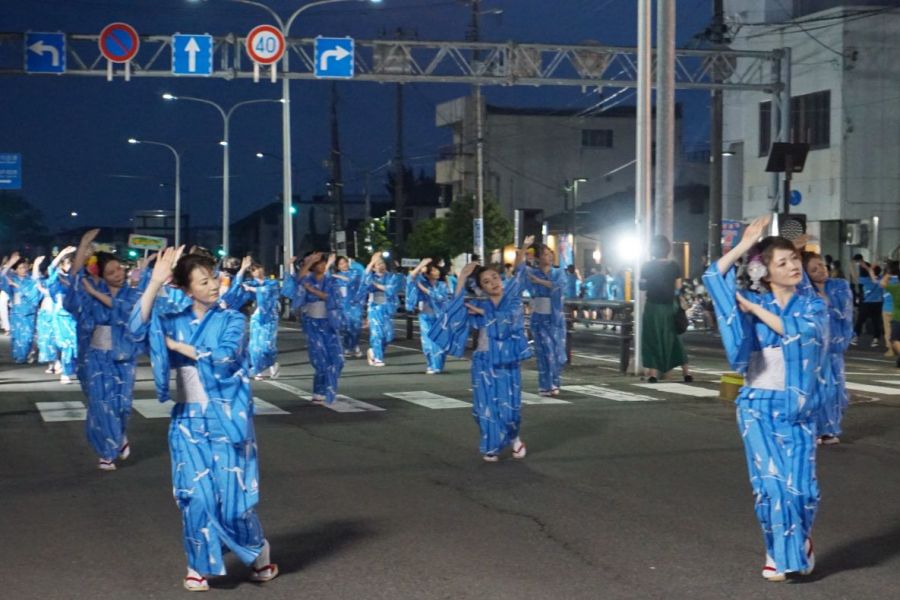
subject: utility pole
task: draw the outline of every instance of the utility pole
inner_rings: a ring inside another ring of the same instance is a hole
[[[330,192],[332,196],[334,214],[333,225],[333,247],[335,251],[339,251],[339,242],[337,232],[344,232],[344,245],[343,252],[346,252],[346,239],[343,195],[342,166],[337,113],[337,97],[336,82],[332,81],[331,88],[331,148],[329,164],[330,168]]]
[[[721,239],[721,226],[723,206],[723,190],[722,177],[723,159],[722,155],[723,145],[723,93],[720,89],[711,90],[710,168],[709,181],[708,251],[707,256],[710,263],[722,255]],[[707,31],[707,37],[716,49],[721,48],[727,43],[725,32],[723,0],[714,0],[714,11],[712,24]],[[717,64],[713,69],[713,79],[715,83],[721,83],[722,75]]]
[[[475,216],[473,224],[473,253],[477,255],[482,264],[486,264],[484,236],[484,146],[483,142],[484,132],[482,107],[483,103],[480,85],[476,85],[474,89],[475,118],[476,122],[476,207]],[[471,0],[472,14],[469,36],[474,43],[480,41],[480,0]],[[481,69],[479,52],[476,48],[473,52],[473,64],[480,73]]]
[[[675,26],[676,0],[657,0],[657,7],[656,128],[656,146],[654,212],[655,232],[665,236],[673,242],[674,230],[674,199],[675,93]]]
[[[399,248],[403,241],[403,222],[405,200],[404,195],[404,169],[403,124],[403,84],[399,83],[396,86],[396,152],[394,162],[394,201],[396,213],[395,226],[395,247]]]
[[[638,9],[637,96],[635,210],[635,235],[638,241],[638,247],[635,251],[632,288],[634,301],[634,374],[639,375],[642,370],[642,308],[643,304],[639,286],[642,262],[649,243],[651,210],[651,178],[652,115],[651,111],[652,65],[651,29],[652,17],[651,0],[638,0]]]

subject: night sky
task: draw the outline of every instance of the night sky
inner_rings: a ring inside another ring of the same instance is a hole
[[[221,224],[221,118],[213,108],[194,103],[163,101],[162,92],[208,98],[226,106],[249,98],[280,98],[281,85],[264,82],[153,78],[109,81],[99,77],[22,76],[0,78],[0,152],[23,153],[25,198],[43,211],[50,229],[86,225],[127,225],[133,210],[173,207],[174,160],[168,150],[153,146],[132,146],[125,141],[132,136],[171,144],[183,152],[183,206],[194,226]],[[0,0],[0,32],[46,31],[97,34],[108,22],[126,21],[142,34],[204,33],[245,35],[254,25],[270,22],[263,10],[220,0]],[[610,45],[635,46],[636,6],[635,0],[482,0],[482,10],[502,9],[502,14],[482,16],[482,40],[575,44],[591,40]],[[349,36],[359,39],[392,38],[399,27],[423,40],[464,40],[471,9],[460,0],[384,0],[381,5],[346,3],[315,8],[303,13],[291,31],[292,37]],[[365,171],[387,162],[394,153],[394,85],[338,82],[339,114],[346,193],[362,192]],[[281,155],[281,117],[278,103],[239,108],[231,123],[232,217],[233,221],[276,199],[281,190],[281,161],[254,157],[258,151]],[[329,149],[329,81],[292,82],[293,149],[295,169],[294,192],[306,197],[323,192],[328,173],[323,164]],[[431,173],[438,148],[450,142],[450,131],[434,127],[435,104],[469,93],[470,87],[442,84],[406,85],[405,146],[410,165]],[[491,104],[572,109],[592,106],[599,98],[578,88],[484,87],[486,99]],[[692,149],[706,146],[708,136],[707,93],[693,92],[677,96],[685,104],[684,145]],[[677,45],[683,47],[710,22],[711,0],[678,2]],[[302,4],[296,0],[263,0],[285,17]],[[633,93],[625,93],[625,104],[633,103]]]

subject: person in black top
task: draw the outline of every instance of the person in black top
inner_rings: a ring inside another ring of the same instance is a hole
[[[642,266],[640,285],[640,289],[646,291],[646,301],[642,318],[641,342],[642,346],[641,357],[648,376],[648,381],[654,383],[667,372],[680,365],[683,371],[684,382],[694,381],[689,372],[687,356],[675,326],[675,314],[678,307],[676,303],[676,293],[681,289],[681,269],[676,262],[668,259],[671,248],[669,240],[664,235],[656,235],[651,242],[651,255],[653,259]]]

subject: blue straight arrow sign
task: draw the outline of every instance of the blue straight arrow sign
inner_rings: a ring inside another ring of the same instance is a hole
[[[174,75],[211,76],[213,69],[213,39],[211,35],[203,34],[174,34],[172,38],[172,71]]]

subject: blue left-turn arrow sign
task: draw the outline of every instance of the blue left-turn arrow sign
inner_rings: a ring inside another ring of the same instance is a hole
[[[24,49],[25,57],[25,69],[27,73],[42,73],[61,74],[65,72],[66,64],[66,51],[65,34],[61,32],[26,32],[25,37]]]

